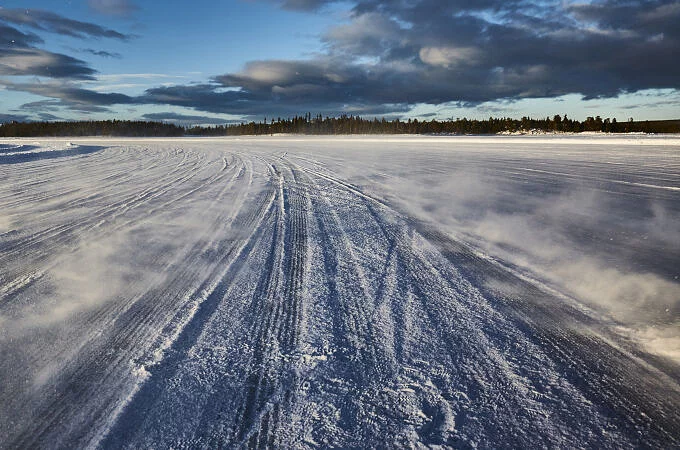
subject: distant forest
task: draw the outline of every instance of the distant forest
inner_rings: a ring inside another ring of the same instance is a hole
[[[337,117],[326,117],[306,115],[283,119],[279,118],[263,121],[205,127],[199,126],[184,127],[168,123],[157,122],[109,120],[105,121],[23,122],[0,123],[0,137],[79,136],[173,137],[178,136],[220,136],[265,135],[284,133],[293,134],[322,135],[373,134],[466,134],[478,135],[506,133],[561,132],[596,132],[619,133],[641,132],[646,133],[680,133],[680,120],[650,121],[633,121],[619,122],[615,119],[592,117],[579,121],[557,115],[543,119],[534,119],[527,117],[520,119],[505,118],[440,120],[407,120],[365,119],[358,116],[344,115]]]

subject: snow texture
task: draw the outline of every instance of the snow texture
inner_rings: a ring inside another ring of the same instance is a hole
[[[670,448],[680,446],[680,283],[680,139],[645,137],[365,137],[320,138],[290,136],[235,139],[148,139],[2,140],[0,151],[0,448],[30,448],[407,447],[504,448],[511,447]]]

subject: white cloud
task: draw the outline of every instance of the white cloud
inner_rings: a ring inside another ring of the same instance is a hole
[[[21,53],[13,54],[0,55],[0,66],[6,66],[9,71],[13,71],[20,73],[29,72],[38,68],[52,65],[56,63],[57,59],[54,54],[35,49],[24,49]]]
[[[471,47],[422,47],[419,53],[420,60],[425,63],[434,66],[448,67],[469,64],[475,62],[479,59],[480,53],[478,49]]]

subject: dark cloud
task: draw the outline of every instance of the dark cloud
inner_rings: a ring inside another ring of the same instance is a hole
[[[11,83],[5,85],[7,89],[24,91],[47,97],[60,99],[72,103],[80,103],[86,105],[108,106],[116,104],[124,104],[135,103],[133,98],[123,94],[115,93],[102,93],[91,90],[81,88],[70,84],[48,83]]]
[[[30,27],[36,30],[45,31],[78,38],[110,38],[122,40],[128,40],[134,36],[121,33],[114,30],[108,29],[92,23],[73,20],[48,11],[33,9],[10,9],[0,8],[0,20],[20,26]]]
[[[146,120],[155,121],[171,122],[180,125],[223,125],[232,122],[228,120],[219,118],[196,115],[188,115],[171,112],[161,112],[159,113],[151,113],[145,114],[141,117]]]
[[[60,111],[60,101],[52,99],[50,100],[43,100],[32,102],[26,103],[20,106],[21,110],[36,112],[56,111]]]
[[[39,120],[44,121],[53,121],[64,120],[63,118],[51,113],[54,112],[59,112],[65,104],[58,100],[50,99],[52,100],[44,100],[22,104],[19,109],[21,111],[30,113]]]
[[[28,47],[32,45],[43,43],[43,40],[35,34],[31,33],[24,33],[14,28],[1,23],[0,24],[0,46],[23,47]]]
[[[622,93],[654,88],[680,88],[680,59],[676,56],[680,43],[680,2],[659,0],[611,1],[571,4],[560,1],[484,0],[473,2],[458,0],[361,0],[354,3],[350,20],[345,24],[330,29],[322,38],[327,54],[307,61],[259,61],[248,63],[241,72],[215,77],[216,87],[201,87],[196,107],[238,113],[252,107],[259,111],[309,108],[320,105],[341,110],[380,104],[385,109],[403,110],[404,106],[419,103],[436,104],[456,102],[467,105],[504,99],[551,97],[572,93],[581,94],[585,99],[616,96]],[[279,1],[284,7],[316,11],[333,2],[324,0]],[[190,90],[177,86],[164,90],[179,93],[183,106],[191,106]],[[235,89],[227,95],[220,87]]]
[[[75,21],[49,12],[38,10],[21,10],[5,9],[0,7],[0,76],[34,76],[65,80],[60,82],[49,81],[45,82],[34,81],[21,83],[0,79],[0,86],[10,90],[27,92],[53,99],[25,104],[20,108],[43,120],[54,120],[58,117],[48,112],[63,109],[85,113],[102,112],[109,112],[108,106],[121,103],[134,103],[133,99],[121,94],[104,94],[81,88],[74,80],[94,80],[95,71],[85,62],[70,56],[45,50],[37,47],[45,41],[37,34],[20,30],[16,27],[25,27],[40,31],[52,32],[79,38],[99,38],[103,37],[125,40],[131,37],[90,23]],[[99,50],[85,49],[84,51],[95,55],[109,57],[119,57],[120,55]],[[24,119],[30,116],[11,116]]]
[[[680,109],[680,98],[675,98],[675,99],[647,102],[635,104],[630,104],[621,106],[622,109],[635,110],[640,108],[644,108],[664,106],[676,106]]]
[[[275,3],[279,4],[283,8],[288,10],[307,11],[316,11],[322,9],[323,7],[336,2],[336,0],[275,0]]]
[[[50,113],[41,113],[39,112],[34,115],[18,114],[0,114],[0,123],[8,123],[13,121],[20,122],[28,122],[36,120],[43,121],[59,121],[64,120],[63,118]]]
[[[646,1],[630,2],[612,1],[611,0],[593,3],[580,3],[567,6],[566,9],[576,18],[581,21],[597,24],[600,29],[610,31],[624,30],[642,36],[652,36],[660,34],[678,36],[680,32],[678,25],[680,18],[680,2],[674,1]]]
[[[554,97],[577,93],[587,99],[617,96],[622,93],[655,88],[680,89],[680,59],[676,56],[680,43],[680,2],[661,0],[596,1],[576,4],[559,0],[481,0],[475,3],[459,0],[361,0],[354,2],[347,22],[328,30],[323,36],[324,54],[307,60],[269,60],[248,62],[241,71],[217,76],[207,83],[156,87],[137,97],[99,93],[68,84],[43,86],[29,85],[13,87],[57,99],[69,105],[105,107],[115,104],[151,104],[179,106],[207,112],[257,117],[295,114],[307,111],[324,114],[351,112],[370,116],[408,111],[415,104],[454,104],[469,106],[491,101]],[[326,0],[286,0],[277,2],[288,9],[317,10],[334,2]],[[30,44],[31,35],[16,35],[18,40]]]
[[[91,79],[96,70],[89,67],[85,62],[66,55],[54,53],[35,48],[15,48],[4,46],[0,46],[0,75],[8,75],[12,76],[21,75],[33,75],[57,78],[66,78]]]
[[[5,114],[1,113],[0,114],[0,123],[7,123],[15,121],[20,122],[24,122],[30,119],[30,117],[26,115]]]
[[[90,8],[98,13],[107,15],[118,16],[128,16],[139,9],[137,5],[128,0],[88,0],[88,4]]]
[[[41,121],[60,121],[65,120],[61,117],[50,113],[38,113],[37,118]]]
[[[22,31],[14,27],[27,27],[35,30],[52,32],[80,38],[99,38],[104,37],[125,40],[131,37],[90,23],[71,20],[50,12],[38,10],[21,10],[0,8],[0,75],[7,76],[23,76],[30,75],[54,78],[92,79],[96,71],[85,62],[81,60],[70,56],[41,49],[36,46],[45,43],[43,39],[34,33]],[[90,53],[102,56],[117,56],[117,54],[93,50],[85,50]]]
[[[81,49],[82,52],[88,53],[93,55],[102,57],[107,58],[113,58],[120,59],[123,57],[120,53],[104,51],[102,50],[98,50],[87,48],[85,49]]]
[[[78,103],[73,103],[66,101],[62,101],[64,108],[70,111],[74,112],[90,114],[97,113],[112,113],[113,111],[109,108],[92,104]]]
[[[221,82],[210,84],[169,86],[150,89],[135,100],[141,103],[166,104],[191,108],[214,113],[224,113],[241,115],[250,117],[273,116],[287,116],[306,111],[317,113],[333,115],[345,112],[368,115],[378,115],[396,111],[407,111],[407,105],[386,105],[374,102],[368,103],[357,97],[349,100],[352,96],[352,86],[331,81],[324,84],[318,79],[319,73],[315,65],[307,63],[302,63],[306,68],[315,72],[302,75],[313,81],[306,84],[291,84],[287,86],[278,86],[273,89],[259,88],[261,82],[257,80],[248,88],[228,90],[229,86],[253,81],[245,79],[242,74],[232,78],[220,77]],[[294,63],[278,62],[285,65]]]
[[[16,91],[26,92],[56,100],[29,103],[22,105],[22,109],[30,110],[34,112],[53,110],[58,107],[78,112],[93,113],[110,112],[109,106],[120,104],[137,104],[137,99],[126,95],[117,93],[102,93],[82,88],[75,84],[70,82],[26,83],[17,83],[0,80],[0,84],[4,85],[5,89]]]

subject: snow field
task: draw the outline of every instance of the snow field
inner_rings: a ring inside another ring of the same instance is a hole
[[[8,141],[0,146],[0,398],[0,447],[254,447],[509,446],[670,447],[680,445],[680,374],[673,350],[678,315],[676,218],[680,207],[680,141],[651,139],[550,138],[286,138]],[[667,338],[659,348],[639,339],[638,331],[654,329]]]

